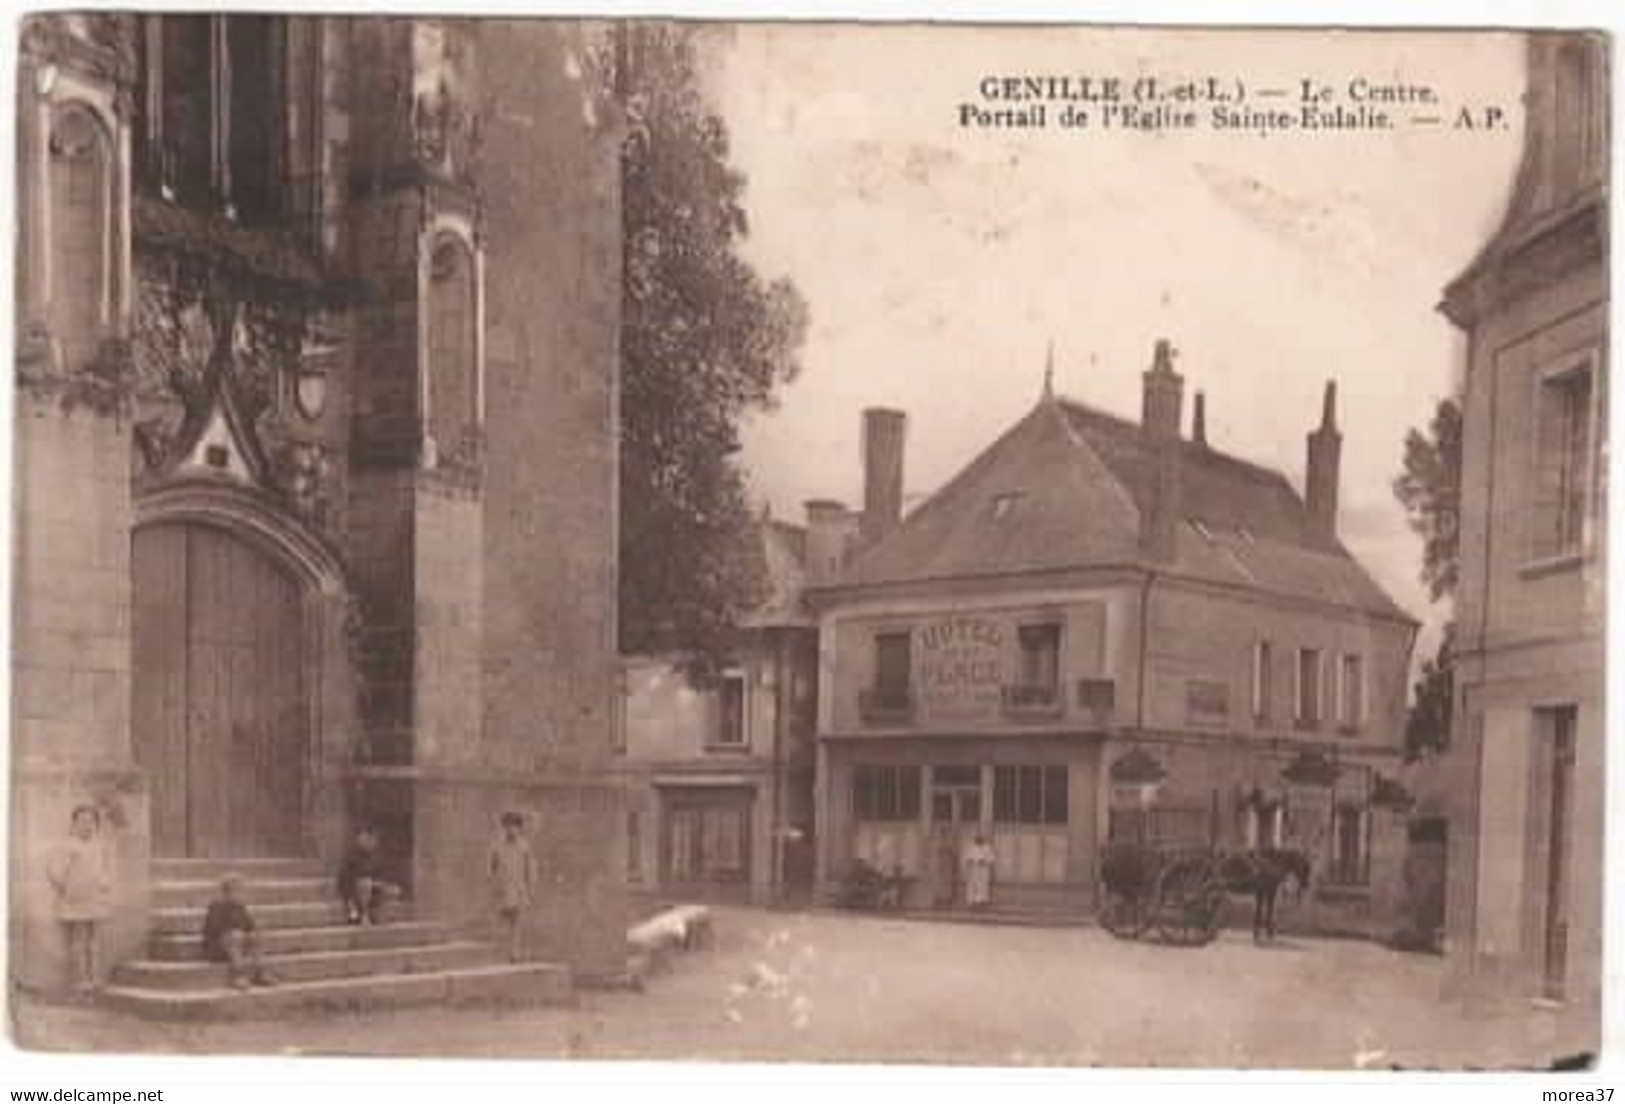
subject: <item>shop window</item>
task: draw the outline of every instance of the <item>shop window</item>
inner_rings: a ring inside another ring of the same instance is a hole
[[[1334,809],[1331,836],[1332,855],[1327,877],[1328,882],[1343,885],[1366,885],[1369,880],[1369,812],[1358,805],[1340,804]]]
[[[1539,390],[1534,509],[1531,513],[1533,529],[1533,554],[1538,559],[1571,556],[1580,553],[1589,497],[1589,457],[1593,399],[1592,375],[1589,362],[1542,378]]]
[[[1258,722],[1267,722],[1271,716],[1270,704],[1272,696],[1272,647],[1270,641],[1260,640],[1254,643],[1252,654],[1251,703],[1253,718]]]
[[[863,764],[853,768],[853,806],[855,818],[861,821],[916,821],[920,818],[921,767],[913,766]]]
[[[714,736],[714,744],[723,747],[743,747],[746,742],[745,713],[745,679],[741,673],[727,673],[720,678],[717,687],[718,724]]]
[[[1065,765],[1046,766],[1000,766],[995,768],[993,818],[998,823],[1065,825],[1068,821],[1069,773]]]
[[[69,343],[94,334],[103,322],[110,287],[112,226],[109,136],[98,120],[83,106],[68,106],[53,117],[49,149],[54,196],[51,232],[51,304],[57,332]]]
[[[1362,656],[1354,654],[1344,654],[1341,658],[1338,688],[1338,720],[1341,728],[1350,732],[1359,728],[1365,723],[1365,670]]]
[[[1322,714],[1322,654],[1319,649],[1303,648],[1298,651],[1295,672],[1295,719],[1301,727],[1314,727],[1320,723]]]
[[[436,242],[431,254],[428,296],[429,376],[427,429],[442,459],[457,453],[477,421],[477,398],[476,285],[473,255],[467,245],[456,236],[446,235]]]

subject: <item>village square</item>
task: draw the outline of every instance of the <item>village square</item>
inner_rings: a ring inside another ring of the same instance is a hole
[[[18,206],[9,1027],[17,1045],[39,1050],[1360,1069],[1548,1068],[1598,1052],[1602,990],[1602,687],[1608,114],[1605,40],[1581,33],[1432,34],[1433,70],[1344,85],[1358,113],[1521,103],[1518,128],[1452,138],[1426,155],[1473,175],[1475,191],[1424,232],[1371,149],[1338,152],[1366,234],[1327,234],[1335,207],[1290,198],[1302,168],[1272,152],[1248,169],[1224,123],[1098,141],[1204,143],[1199,153],[958,132],[969,40],[954,31],[888,58],[856,28],[830,30],[848,53],[789,28],[296,14],[50,13],[22,24],[17,104]],[[941,93],[940,142],[902,114],[860,141],[812,94],[838,55],[850,92],[904,62]],[[1155,48],[1100,27],[1066,40],[1084,52]],[[1310,93],[1298,47],[1282,42],[1275,83]],[[1225,64],[1219,41],[1182,45],[1191,75]],[[1000,110],[1036,110],[1015,75],[990,85]],[[1369,119],[1337,141],[1382,143]],[[1044,170],[1055,190],[1017,203]]]

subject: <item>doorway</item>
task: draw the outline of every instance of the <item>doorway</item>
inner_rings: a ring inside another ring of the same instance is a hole
[[[154,855],[164,857],[296,856],[305,852],[305,803],[312,720],[305,665],[305,588],[280,564],[226,530],[203,524],[167,522],[139,527],[133,539],[133,721],[135,753],[149,780]]]
[[[1545,865],[1543,945],[1544,991],[1548,998],[1560,999],[1564,997],[1569,923],[1568,905],[1570,838],[1570,814],[1572,802],[1577,710],[1572,705],[1539,711],[1544,714],[1542,727],[1550,736],[1544,754],[1548,757],[1549,773],[1548,798],[1546,804]]]
[[[931,771],[931,852],[932,900],[937,907],[951,907],[960,901],[961,857],[970,839],[981,829],[982,811],[981,767],[976,766],[936,766]]]

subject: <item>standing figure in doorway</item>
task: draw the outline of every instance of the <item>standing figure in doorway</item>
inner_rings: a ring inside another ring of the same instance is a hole
[[[521,813],[510,811],[500,817],[501,831],[492,846],[488,862],[488,872],[496,901],[499,918],[505,931],[510,961],[519,962],[521,957],[520,921],[523,910],[531,899],[535,880],[533,855],[524,834],[524,819]]]
[[[963,857],[965,896],[965,902],[971,909],[982,909],[991,903],[991,888],[996,860],[995,852],[986,835],[978,832],[967,847]]]
[[[63,930],[67,947],[69,985],[83,993],[95,989],[99,981],[99,954],[100,926],[109,916],[111,893],[111,867],[107,848],[100,831],[101,819],[99,809],[90,805],[81,805],[72,811],[69,838],[49,860],[47,878],[53,891],[55,915]]]

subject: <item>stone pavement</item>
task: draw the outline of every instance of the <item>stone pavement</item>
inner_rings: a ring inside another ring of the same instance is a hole
[[[1234,931],[1199,950],[1117,941],[1099,929],[970,925],[863,916],[718,909],[716,947],[679,957],[641,993],[587,993],[575,1009],[413,1009],[365,1015],[310,1014],[279,1022],[178,1025],[145,1022],[95,1009],[13,1004],[12,1038],[28,1048],[196,1053],[284,1053],[556,1058],[727,1059],[1049,1065],[1353,1068],[1480,1068],[1544,1066],[1560,1055],[1548,1014],[1529,1009],[1472,1015],[1436,999],[1442,961],[1352,941],[1291,939],[1263,949]]]

